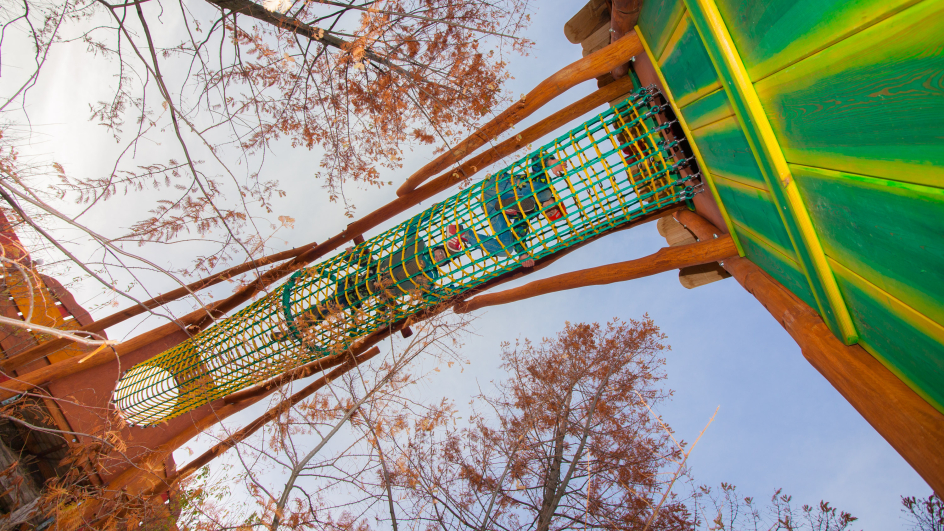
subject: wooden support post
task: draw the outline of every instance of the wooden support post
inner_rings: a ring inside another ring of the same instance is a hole
[[[515,104],[498,115],[467,138],[410,176],[397,191],[398,196],[405,196],[435,174],[446,169],[525,118],[562,93],[580,83],[597,77],[626,62],[632,57],[644,51],[634,30],[620,40],[565,67],[543,81]]]
[[[638,20],[643,2],[642,0],[612,0],[612,6],[610,24],[610,38],[614,42],[633,30]],[[614,79],[619,79],[625,76],[629,70],[629,65],[628,61],[613,68],[610,73]]]
[[[589,37],[598,29],[607,25],[610,19],[609,6],[607,0],[589,0],[586,5],[577,12],[564,26],[564,33],[566,38],[573,44],[579,44]]]
[[[298,379],[305,378],[333,366],[339,366],[332,374],[343,368],[343,372],[350,369],[349,365],[352,358],[358,363],[368,360],[378,353],[377,348],[364,345],[346,352],[315,361],[291,372],[273,379],[262,385],[230,395],[222,400],[223,406],[193,423],[162,445],[138,457],[132,466],[111,480],[106,490],[113,491],[128,487],[131,483],[141,480],[138,476],[143,468],[149,470],[153,467],[141,466],[144,462],[161,462],[191,439],[217,423],[257,403],[271,394],[285,384]],[[145,478],[149,485],[162,478]]]
[[[304,388],[278,404],[227,438],[221,441],[208,450],[179,469],[175,475],[160,483],[148,491],[147,495],[155,495],[165,490],[172,488],[175,483],[187,477],[253,434],[269,422],[277,418],[303,400],[310,396],[354,367],[376,356],[380,352],[376,346],[356,358],[350,357],[336,369],[316,380]]]
[[[737,249],[729,235],[724,236],[706,241],[660,249],[655,253],[644,258],[567,273],[553,277],[536,281],[519,287],[497,293],[480,295],[470,300],[456,304],[455,309],[456,313],[467,313],[484,307],[505,304],[549,293],[588,286],[615,283],[648,276],[684,267],[714,262],[737,255]]]
[[[624,78],[583,98],[494,147],[474,157],[454,171],[449,171],[404,197],[400,197],[349,225],[346,230],[319,245],[303,247],[304,252],[295,255],[294,259],[273,268],[229,298],[214,303],[210,309],[216,316],[221,316],[246,301],[260,289],[334,250],[359,235],[467,178],[486,166],[516,151],[527,144],[604,104],[632,88],[631,79]],[[77,358],[61,361],[14,380],[0,383],[0,400],[4,399],[39,385],[107,363],[114,359],[114,353],[108,350],[79,365]],[[186,327],[194,334],[210,323],[206,316],[206,310],[199,309],[172,323],[167,323],[117,346],[115,350],[120,357],[150,342],[156,341]],[[122,319],[115,320],[110,326],[138,313],[135,308],[129,308]],[[52,341],[29,351],[36,352],[45,345],[56,343]],[[166,294],[154,299],[173,300]],[[186,295],[182,292],[177,298]]]
[[[405,327],[400,330],[400,332],[402,337],[404,338],[408,338],[412,336],[413,332],[411,328],[409,327]]]
[[[818,313],[745,257],[725,258],[723,265],[747,291],[754,295],[800,346],[802,354],[865,419],[919,474],[940,497],[944,495],[944,415],[922,398],[858,344],[847,346],[833,334]],[[711,238],[721,232],[698,214],[682,210],[675,217],[701,239]]]
[[[217,284],[254,269],[296,257],[318,245],[313,242],[298,248],[266,256],[254,261],[249,261],[158,296],[85,325],[75,331],[99,332],[147,311]],[[15,356],[0,361],[0,371],[9,373],[26,364],[73,344],[74,343],[66,339],[54,339],[43,343],[36,347]]]

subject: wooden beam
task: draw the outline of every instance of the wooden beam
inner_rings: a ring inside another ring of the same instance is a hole
[[[858,341],[858,334],[829,262],[808,208],[800,192],[770,120],[724,20],[714,0],[682,0],[713,64],[752,154],[763,177],[772,202],[781,219],[801,267],[801,272],[806,276],[819,311],[834,333],[848,345]]]
[[[600,28],[606,26],[610,20],[609,7],[607,0],[589,0],[586,5],[582,8],[565,24],[564,31],[565,37],[573,44],[580,44]]]
[[[180,448],[190,440],[219,422],[261,401],[283,385],[292,381],[310,376],[318,371],[299,371],[295,370],[290,378],[280,377],[269,381],[274,382],[278,381],[276,385],[258,386],[264,388],[263,392],[242,392],[241,396],[237,393],[222,400],[223,406],[191,424],[161,446],[139,456],[129,468],[111,480],[106,490],[115,492],[141,480],[137,477],[143,468],[150,471],[151,467],[141,466],[144,462],[161,462],[173,452]],[[332,356],[333,360],[327,366],[338,365],[343,367],[350,363],[350,358],[364,362],[376,355],[374,344],[384,337],[377,337],[372,340],[337,356]],[[163,478],[155,477],[147,480],[149,483]],[[305,367],[314,368],[317,362],[313,362]],[[255,387],[245,391],[256,391]],[[329,374],[334,374],[337,370]]]
[[[456,304],[455,309],[456,313],[467,313],[484,307],[505,304],[554,292],[595,285],[602,285],[640,278],[684,267],[714,262],[737,255],[737,249],[729,235],[709,240],[685,245],[663,248],[651,255],[638,259],[567,273],[553,277],[532,282],[523,286],[492,294],[480,295],[470,300]]]
[[[610,19],[610,38],[614,42],[621,38],[632,31],[638,21],[643,0],[613,0]],[[613,68],[610,72],[614,79],[619,79],[625,76],[629,70],[629,60]]]
[[[503,157],[511,154],[531,142],[580,117],[632,88],[631,80],[626,78],[596,91],[546,118],[517,135],[474,157],[454,171],[449,171],[404,197],[400,197],[349,225],[345,231],[316,246],[308,246],[291,261],[273,268],[234,295],[210,306],[210,311],[217,316],[223,316],[226,312],[244,302],[265,286],[338,248],[355,237],[447,189]],[[0,400],[62,377],[107,363],[115,356],[110,349],[78,365],[78,357],[62,361],[27,374],[15,381],[0,383]],[[194,334],[210,323],[206,318],[206,310],[200,309],[186,315],[175,322],[165,324],[116,346],[117,356],[123,356],[151,342],[156,341],[185,327]]]
[[[644,52],[641,44],[634,31],[614,43],[563,68],[540,83],[519,101],[498,115],[461,142],[429,163],[409,177],[397,191],[397,196],[405,196],[435,174],[448,168],[525,118],[565,91],[580,83],[600,76],[639,53]]]
[[[168,292],[134,306],[121,310],[103,318],[80,327],[75,331],[99,332],[145,312],[186,296],[191,293],[207,288],[254,269],[296,257],[318,245],[313,242],[304,246],[263,257],[257,260],[247,262],[201,279],[186,286]],[[10,358],[0,361],[0,371],[8,373],[28,363],[73,344],[65,339],[54,339]]]
[[[723,260],[725,269],[766,308],[800,346],[802,354],[896,451],[908,462],[939,496],[944,495],[944,420],[944,415],[922,398],[859,345],[847,346],[834,335],[818,313],[752,262],[744,258],[734,257]],[[675,217],[700,238],[710,238],[721,232],[706,220],[694,213],[682,209]]]
[[[187,477],[244,440],[256,432],[266,424],[282,415],[304,399],[310,396],[354,367],[367,361],[379,353],[379,349],[374,347],[356,358],[350,356],[338,367],[329,373],[316,380],[290,397],[282,401],[251,422],[182,467],[171,477],[157,484],[147,492],[145,496],[155,495],[173,487],[175,483]]]

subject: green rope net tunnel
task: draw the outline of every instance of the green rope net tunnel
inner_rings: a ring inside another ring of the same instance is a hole
[[[658,121],[660,95],[651,88],[634,91],[627,99],[472,186],[404,222],[325,261],[295,273],[284,285],[187,341],[129,369],[120,380],[113,398],[126,420],[139,426],[158,423],[327,355],[343,351],[360,338],[483,285],[506,272],[522,267],[523,260],[543,258],[643,216],[691,198],[693,191],[678,178],[678,169],[687,163],[675,141],[665,135],[671,124]]]

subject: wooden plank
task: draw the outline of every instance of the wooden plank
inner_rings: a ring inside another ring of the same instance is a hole
[[[692,130],[696,131],[700,128],[714,123],[729,117],[734,117],[734,111],[728,100],[727,95],[724,91],[720,89],[690,103],[681,109],[684,116]]]
[[[679,275],[679,283],[687,289],[692,289],[721,280],[730,276],[717,262],[713,263],[702,264],[680,268]],[[669,246],[688,245],[696,242],[695,236],[671,216],[666,216],[658,220],[657,227],[658,231],[666,240]]]
[[[912,7],[778,73],[756,83],[756,90],[787,160],[792,163],[936,187],[944,187],[944,97],[944,84],[940,81],[944,68],[944,34],[940,21],[944,19],[944,1],[926,1]]]
[[[944,190],[792,164],[791,169],[807,203],[822,240],[827,256],[878,288],[941,325],[944,325],[944,242],[940,223],[944,218]]]
[[[681,285],[687,289],[692,289],[725,279],[731,276],[719,263],[711,263],[682,268],[679,272],[679,280]]]
[[[910,387],[940,411],[944,412],[944,327],[928,318],[837,262],[832,261],[842,288],[854,311],[853,316],[862,332],[863,344],[871,353]]]
[[[582,57],[585,57],[593,53],[602,49],[610,44],[610,29],[608,25],[604,25],[599,28],[590,36],[581,42],[582,52]]]
[[[553,99],[579,83],[592,79],[607,73],[614,67],[624,63],[637,54],[642,52],[642,47],[634,31],[603,49],[587,56],[565,67],[541,82],[518,102],[496,116],[469,136],[407,178],[397,191],[397,195],[401,197],[409,193],[437,173],[445,170],[460,161],[486,143],[506,131]]]
[[[767,183],[762,172],[759,168],[750,145],[744,133],[733,114],[728,117],[694,130],[692,140],[697,143],[707,164],[707,170],[716,173],[722,174],[730,179],[751,187],[767,190]]]
[[[736,224],[747,227],[754,232],[761,234],[764,238],[773,242],[780,248],[784,249],[785,254],[795,261],[797,257],[788,234],[781,223],[776,207],[771,200],[771,196],[767,191],[749,186],[712,171],[720,196],[730,212],[732,219]]]
[[[667,44],[659,63],[662,74],[671,88],[677,104],[682,107],[720,88],[720,81],[690,16],[686,13]]]
[[[678,222],[671,216],[666,216],[659,219],[657,223],[657,229],[660,235],[665,238],[669,246],[687,245],[696,242],[695,236]]]
[[[788,252],[741,225],[737,225],[745,253],[744,257],[749,259],[796,296],[809,305],[815,305],[816,301],[810,289],[806,275]]]
[[[643,37],[650,47],[650,52],[654,65],[660,59],[669,40],[679,24],[685,11],[683,0],[647,0],[643,3],[636,29],[637,33]]]
[[[831,46],[915,4],[920,0],[718,0],[717,4],[750,77],[755,80],[761,79]]]
[[[801,301],[749,260],[741,258],[733,258],[725,261],[725,267],[747,291],[754,295],[763,306],[784,328],[798,344],[803,355],[829,382],[923,478],[938,495],[944,495],[944,446],[944,415],[911,389],[862,347],[858,345],[846,346],[835,337],[814,309]],[[695,214],[681,209],[676,217],[699,237],[706,238],[717,229]]]
[[[771,194],[816,298],[818,308],[827,324],[844,343],[851,344],[857,340],[857,332],[839,288],[834,274],[830,269],[816,231],[790,172],[784,155],[765,112],[732,42],[730,35],[713,0],[684,0],[713,65],[724,82],[724,87],[733,106],[739,123],[747,138],[757,162],[763,173]]]
[[[609,4],[606,0],[589,0],[587,4],[576,13],[564,26],[564,33],[566,38],[573,44],[580,44],[594,33],[601,27],[608,25],[610,21]]]
[[[555,292],[590,286],[603,285],[640,278],[685,267],[718,261],[737,254],[737,249],[729,234],[718,238],[691,244],[663,248],[651,255],[642,258],[563,274],[529,283],[522,286],[495,293],[484,294],[456,304],[454,310],[458,313],[467,313],[485,307],[505,304]]]
[[[680,126],[689,142],[691,148],[700,168],[702,168],[703,177],[711,193],[714,205],[720,213],[728,233],[732,236],[737,247],[739,255],[743,256],[743,250],[738,237],[733,228],[733,224],[726,208],[719,195],[717,188],[699,147],[693,137],[692,131],[674,98],[671,88],[668,86],[656,59],[646,39],[642,35],[641,27],[637,26],[636,31],[640,38],[641,43],[646,53],[647,62],[652,68],[657,77],[663,93],[674,111]]]

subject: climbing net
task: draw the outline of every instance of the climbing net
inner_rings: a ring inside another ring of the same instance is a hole
[[[671,124],[659,122],[659,95],[651,88],[634,91],[627,99],[488,177],[391,229],[311,267],[298,271],[277,290],[183,343],[131,368],[119,381],[113,400],[129,422],[140,425],[154,424],[326,356],[347,350],[359,339],[473,290],[533,259],[549,256],[641,217],[690,198],[694,192],[678,176],[678,169],[687,164],[671,135],[665,135]]]

